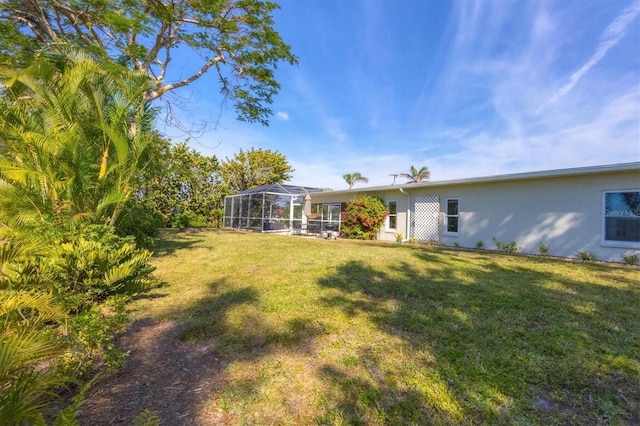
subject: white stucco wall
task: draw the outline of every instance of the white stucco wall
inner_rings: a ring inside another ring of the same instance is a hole
[[[493,238],[505,243],[515,241],[524,253],[538,254],[540,243],[549,246],[549,254],[571,258],[578,252],[588,250],[601,260],[620,261],[624,252],[640,250],[640,243],[633,246],[602,244],[603,209],[602,204],[603,191],[637,189],[640,184],[637,173],[630,172],[617,174],[565,177],[523,181],[499,182],[441,188],[437,191],[442,199],[454,197],[460,199],[460,227],[458,236],[449,236],[442,232],[440,242],[447,245],[457,244],[463,247],[474,247],[481,240],[486,248],[496,248]],[[444,211],[441,212],[441,223],[444,223]]]

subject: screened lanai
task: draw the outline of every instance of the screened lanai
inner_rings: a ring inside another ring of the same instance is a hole
[[[224,227],[243,229],[265,232],[285,232],[302,228],[303,220],[303,211],[306,197],[307,209],[311,208],[309,195],[315,192],[321,192],[323,189],[292,185],[276,184],[269,184],[243,191],[237,194],[225,197],[224,220]]]

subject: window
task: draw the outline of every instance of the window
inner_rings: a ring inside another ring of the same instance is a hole
[[[397,202],[395,201],[391,201],[388,204],[387,230],[396,230],[397,228]]]
[[[445,226],[445,232],[451,234],[457,234],[459,231],[459,199],[446,199],[446,208],[445,217],[446,221]]]
[[[624,190],[620,191],[603,191],[603,225],[602,236],[603,244],[609,244],[619,246],[630,246],[637,247],[640,243],[640,190]]]

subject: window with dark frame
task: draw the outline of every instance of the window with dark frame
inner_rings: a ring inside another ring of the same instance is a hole
[[[634,245],[640,242],[640,190],[623,190],[619,191],[603,191],[603,233],[602,238],[604,244],[608,243],[618,245]]]

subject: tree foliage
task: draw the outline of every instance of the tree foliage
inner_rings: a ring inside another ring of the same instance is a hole
[[[378,197],[363,195],[347,203],[341,229],[343,235],[350,238],[356,239],[371,240],[376,239],[381,228],[388,213],[383,200]]]
[[[348,185],[350,190],[355,184],[360,182],[364,183],[368,183],[368,178],[362,176],[360,172],[356,172],[352,173],[343,175],[343,177]]]
[[[21,68],[30,62],[30,58],[43,47],[64,41],[83,48],[100,58],[113,58],[121,65],[149,76],[153,83],[144,94],[145,100],[150,101],[176,89],[186,86],[213,71],[220,91],[225,98],[233,101],[239,119],[266,124],[271,111],[267,106],[280,87],[273,74],[279,62],[297,63],[289,47],[275,30],[272,14],[278,6],[275,2],[256,0],[218,0],[206,1],[164,0],[82,0],[5,0],[0,3],[0,64]],[[186,53],[192,54],[185,60]]]
[[[137,202],[145,206],[148,211],[156,212],[162,215],[164,226],[170,226],[179,215],[201,217],[205,224],[216,225],[220,218],[224,197],[227,193],[226,187],[221,181],[219,160],[214,156],[207,157],[188,147],[186,142],[172,145],[166,140],[160,151],[161,162],[146,170],[138,193]]]
[[[223,180],[232,192],[236,192],[243,191],[258,186],[276,183],[282,183],[291,179],[291,174],[294,170],[288,162],[283,154],[266,149],[256,149],[252,148],[246,152],[241,149],[232,159],[227,159],[221,166],[221,171]]]
[[[426,166],[424,166],[419,169],[411,165],[409,173],[402,173],[399,175],[408,179],[408,183],[417,183],[429,180],[430,178],[430,172]]]
[[[153,125],[154,114],[141,95],[148,89],[147,76],[134,72],[108,73],[100,63],[78,50],[63,47],[38,56],[30,66],[18,73],[4,68],[0,73],[1,82],[5,85],[0,112],[0,221],[15,228],[36,226],[50,221],[60,226],[82,219],[97,223],[114,223],[120,211],[121,205],[133,191],[138,173],[148,159],[147,151],[152,141],[149,131]]]

